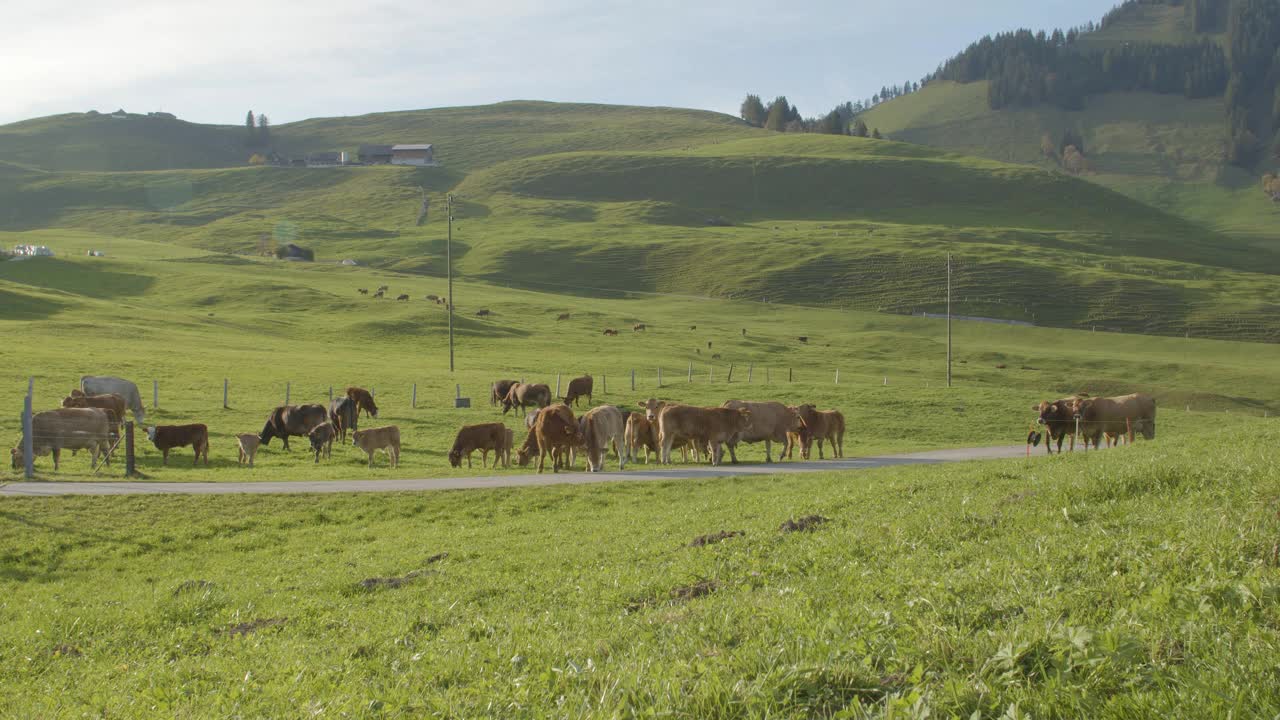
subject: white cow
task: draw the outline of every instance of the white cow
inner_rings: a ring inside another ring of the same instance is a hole
[[[144,409],[139,391],[136,385],[132,382],[121,378],[109,376],[94,376],[86,375],[81,378],[81,390],[88,395],[116,394],[123,398],[138,424],[145,424]]]
[[[578,422],[585,441],[588,469],[591,473],[604,471],[604,464],[608,448],[611,444],[619,461],[619,470],[624,470],[628,454],[625,442],[625,421],[622,411],[613,405],[603,405],[592,409],[583,415]]]

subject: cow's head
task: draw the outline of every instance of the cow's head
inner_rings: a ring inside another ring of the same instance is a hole
[[[145,428],[146,436],[147,434],[148,439],[154,442],[156,437],[156,426],[150,426]]]
[[[659,411],[668,404],[664,401],[662,401],[652,398],[650,398],[645,401],[639,401],[638,406],[645,409],[645,418],[651,422],[656,422]]]
[[[360,446],[360,441],[365,435],[368,431],[364,430],[357,430],[352,433],[352,446]]]
[[[259,440],[262,445],[269,445],[270,441],[277,436],[273,414],[266,422],[259,436]]]
[[[78,397],[72,396],[70,397],[66,397],[62,402],[62,407],[66,408],[83,407],[86,405],[83,397]]]
[[[462,454],[460,450],[456,448],[450,450],[447,457],[450,463],[451,467],[458,468],[461,464]]]
[[[798,410],[788,407],[787,410],[787,431],[797,433],[801,432],[807,425]]]
[[[1069,400],[1059,400],[1057,401],[1045,401],[1033,406],[1033,410],[1038,412],[1037,424],[1043,426],[1052,423],[1066,423],[1073,420],[1077,411],[1075,403]]]

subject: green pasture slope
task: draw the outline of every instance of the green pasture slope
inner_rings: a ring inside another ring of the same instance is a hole
[[[8,717],[294,717],[304,715],[364,717],[926,717],[1271,717],[1280,711],[1280,685],[1270,681],[1278,654],[1276,540],[1280,434],[1270,421],[1252,419],[1225,430],[1088,455],[874,471],[862,474],[360,496],[29,498],[0,502],[0,713]],[[814,514],[828,518],[808,531],[782,532],[781,523]],[[724,530],[746,534],[691,548],[695,538]]]
[[[442,279],[359,267],[277,262],[144,241],[48,231],[16,235],[58,245],[65,257],[0,263],[0,296],[6,309],[0,383],[0,438],[17,442],[21,401],[29,377],[35,378],[37,408],[54,407],[83,374],[115,373],[135,380],[151,407],[151,380],[160,382],[159,406],[148,420],[164,423],[206,422],[212,431],[211,467],[192,469],[188,452],[179,450],[167,469],[142,441],[141,471],[154,480],[258,480],[434,476],[455,473],[444,459],[458,426],[501,418],[486,400],[490,381],[508,377],[549,383],[590,372],[598,380],[595,401],[629,406],[648,396],[708,404],[735,398],[807,401],[844,410],[851,425],[850,455],[1016,442],[1025,436],[1033,402],[1080,391],[1104,395],[1143,389],[1160,398],[1162,436],[1186,437],[1238,414],[1280,413],[1280,346],[956,322],[955,389],[945,390],[945,324],[939,320],[796,306],[660,295],[613,299],[535,292],[470,281],[456,283],[457,373],[448,374],[447,314],[424,296],[446,292]],[[259,431],[270,409],[286,400],[317,403],[352,383],[374,388],[383,411],[377,423],[397,423],[404,433],[403,467],[367,471],[362,454],[348,447],[317,467],[302,446],[286,454],[275,444],[261,453],[255,469],[236,468],[235,433]],[[93,477],[83,453],[54,474],[48,457],[37,461],[40,478],[79,479],[121,476],[119,465]],[[355,291],[384,284],[411,301],[374,300]],[[452,409],[455,383],[474,401],[471,410]],[[229,409],[222,409],[222,379],[230,381]],[[107,248],[107,258],[84,257],[87,248]],[[523,438],[522,418],[504,418]],[[606,326],[623,331],[616,339],[601,335]],[[746,452],[748,461],[764,459],[760,448]],[[413,384],[418,384],[418,408],[410,408]],[[644,334],[629,331],[636,322],[650,326]],[[493,313],[488,319],[474,316],[481,307]]]

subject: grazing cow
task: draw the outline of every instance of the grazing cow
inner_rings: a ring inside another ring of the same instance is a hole
[[[742,337],[746,337],[748,333],[746,328],[742,328],[741,331]]]
[[[569,383],[567,391],[563,401],[566,405],[575,406],[577,402],[580,398],[585,396],[588,401],[588,406],[592,402],[593,388],[593,377],[589,374],[584,376],[572,379]]]
[[[803,439],[802,454],[803,459],[809,459],[810,445],[816,441],[820,459],[825,459],[823,455],[823,441],[830,441],[834,458],[843,458],[843,438],[846,428],[844,416],[838,411],[819,411],[813,404],[802,404],[795,410],[803,422],[804,430],[800,433]]]
[[[689,327],[690,331],[696,331],[697,329],[697,325],[690,325]]]
[[[1052,444],[1056,440],[1058,453],[1061,454],[1063,441],[1069,435],[1071,439],[1070,450],[1074,451],[1076,431],[1076,407],[1078,402],[1083,399],[1079,396],[1052,401],[1044,401],[1031,408],[1039,413],[1037,424],[1045,428],[1048,434],[1045,439],[1046,453],[1053,454]]]
[[[239,449],[239,456],[238,461],[241,465],[247,463],[249,467],[253,467],[256,453],[260,443],[260,439],[258,435],[250,433],[236,435]]]
[[[512,386],[516,385],[520,381],[507,379],[501,379],[491,384],[491,406],[496,406],[507,396]]]
[[[126,409],[125,399],[115,393],[100,395],[87,395],[73,390],[73,394],[62,401],[62,408],[96,408],[108,410],[112,419],[111,430],[112,434],[118,437],[120,420],[124,417]]]
[[[307,436],[313,428],[329,420],[328,411],[322,406],[317,404],[277,406],[270,414],[259,437],[262,445],[269,445],[272,438],[281,438],[285,450],[289,450],[289,436]]]
[[[574,448],[583,444],[583,438],[571,410],[567,405],[557,404],[541,409],[534,429],[539,457],[538,470],[540,474],[544,471],[546,456],[551,455],[553,462],[553,473],[558,471],[561,467],[568,467],[569,455]]]
[[[476,317],[488,317],[491,315],[491,311],[487,309],[481,309],[476,312]]]
[[[520,449],[516,453],[517,461],[520,467],[526,467],[532,457],[538,453],[538,445],[534,428],[539,410],[529,413],[534,417],[534,421],[530,424],[526,438]]]
[[[606,336],[618,336],[618,331],[614,329],[610,329],[606,328],[602,333]]]
[[[206,424],[188,424],[186,425],[156,426],[147,427],[146,432],[148,437],[157,449],[161,451],[163,456],[162,465],[167,465],[168,452],[175,448],[190,446],[194,449],[193,466],[198,463],[202,455],[206,466],[208,466],[208,451],[209,447],[208,430]]]
[[[368,295],[370,291],[366,288],[358,288],[358,293],[362,295]]]
[[[352,444],[364,450],[368,456],[368,466],[372,468],[375,451],[381,450],[388,456],[390,467],[398,467],[401,448],[399,430],[397,426],[385,426],[383,427],[355,431],[352,435]]]
[[[642,323],[633,326],[633,332],[642,332],[647,330],[647,326]]]
[[[721,354],[717,353],[716,353],[711,356],[713,360],[714,359],[721,359]]]
[[[383,298],[384,296],[384,291],[382,290],[378,290],[371,296],[374,298]]]
[[[712,341],[708,341],[707,344],[707,349],[709,350],[711,349],[713,344]]]
[[[1081,433],[1087,446],[1091,441],[1095,448],[1100,446],[1103,434],[1108,436],[1108,447],[1119,442],[1119,437],[1125,437],[1132,441],[1134,433],[1140,432],[1146,440],[1155,439],[1156,400],[1145,394],[1131,394],[1123,396],[1104,398],[1085,398],[1078,401],[1075,409],[1081,420]]]
[[[355,387],[347,387],[344,394],[355,403],[360,411],[363,411],[373,418],[378,418],[378,409],[371,393],[363,388]]]
[[[322,451],[326,459],[330,458],[333,444],[338,435],[338,430],[332,422],[325,422],[314,427],[308,434],[311,446],[315,454],[315,463],[318,464]]]
[[[401,294],[395,299],[398,301],[409,301],[411,297],[407,294]]]
[[[136,422],[141,424],[145,422],[144,410],[137,386],[132,382],[117,377],[105,376],[92,376],[86,375],[81,378],[81,389],[85,395],[94,396],[99,395],[114,394],[118,395],[124,399]],[[123,413],[119,416],[123,419]]]
[[[66,449],[74,450],[87,449],[91,451],[92,464],[96,465],[100,453],[106,454],[110,448],[110,421],[108,411],[97,408],[60,408],[37,413],[32,416],[33,454],[37,457],[52,454],[55,472],[59,469],[61,450]],[[23,467],[25,462],[24,443],[20,439],[17,446],[11,450],[12,468],[17,469]]]
[[[456,468],[461,466],[462,459],[465,455],[468,468],[472,468],[472,455],[475,450],[482,451],[482,467],[487,467],[487,458],[490,451],[495,452],[495,468],[504,455],[504,449],[507,444],[507,435],[509,431],[503,423],[486,423],[482,424],[464,426],[458,432],[454,443],[448,454],[450,465]]]
[[[752,424],[751,411],[745,408],[706,408],[678,405],[668,405],[660,411],[658,418],[661,447],[661,461],[665,464],[671,464],[671,451],[678,437],[689,438],[698,447],[707,447],[710,454],[712,465],[719,465],[722,458],[722,444],[747,432]]]
[[[557,321],[568,321],[571,317],[571,313],[563,313],[558,315]]]
[[[545,384],[516,383],[510,388],[506,397],[502,400],[503,414],[505,414],[514,407],[518,407],[522,413],[528,406],[543,408],[551,404],[551,389]]]
[[[796,339],[802,343],[808,343],[809,337],[807,336],[800,336]]]
[[[436,294],[429,294],[424,297],[427,301],[437,302],[439,298]]]
[[[747,410],[750,414],[751,422],[748,430],[729,439],[727,443],[733,464],[737,464],[736,447],[739,442],[753,443],[764,441],[766,450],[766,462],[772,462],[771,446],[774,441],[782,444],[782,454],[786,454],[789,447],[789,433],[798,433],[804,425],[797,412],[778,402],[753,402],[730,400],[722,404],[722,408]]]
[[[579,419],[579,426],[586,448],[588,472],[599,472],[603,471],[608,448],[611,444],[619,461],[619,471],[624,470],[628,455],[625,443],[625,422],[623,412],[613,405],[604,405],[589,410]]]
[[[381,285],[377,288],[377,292],[382,293],[383,293],[389,290],[389,286],[387,285]]]
[[[329,420],[336,428],[340,442],[346,443],[348,433],[358,429],[359,409],[355,401],[348,397],[342,397],[330,401],[329,408]]]

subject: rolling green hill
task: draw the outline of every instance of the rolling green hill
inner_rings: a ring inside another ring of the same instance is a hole
[[[1276,166],[1273,158],[1248,171],[1227,163],[1229,140],[1222,97],[1191,99],[1178,95],[1147,92],[1112,92],[1088,96],[1081,110],[1066,110],[1047,104],[991,110],[987,102],[988,82],[959,83],[935,80],[917,92],[888,101],[863,114],[862,120],[891,138],[1008,162],[1056,168],[1058,163],[1043,154],[1040,141],[1046,134],[1055,142],[1068,130],[1084,138],[1089,167],[1082,177],[1150,205],[1265,248],[1273,248],[1280,233],[1280,209],[1260,192],[1259,175]],[[1084,53],[1154,43],[1191,43],[1207,39],[1222,42],[1222,33],[1194,33],[1182,5],[1137,3],[1126,6],[1104,28],[1080,35],[1075,45]]]

